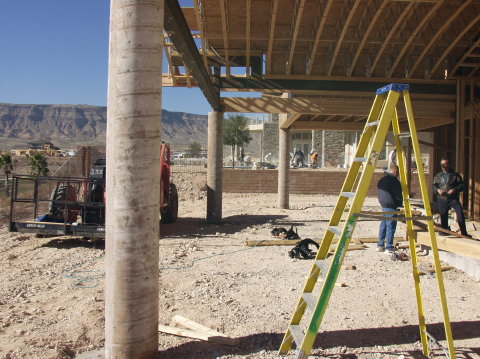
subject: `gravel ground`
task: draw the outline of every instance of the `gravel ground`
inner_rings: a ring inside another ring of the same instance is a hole
[[[241,338],[241,345],[236,348],[161,334],[159,341],[160,358],[277,358],[277,350],[312,263],[308,260],[292,260],[286,255],[291,246],[245,247],[245,240],[269,240],[272,227],[295,225],[301,237],[319,239],[323,234],[337,197],[317,195],[291,195],[292,210],[275,209],[276,198],[275,194],[224,194],[224,222],[219,225],[207,224],[202,218],[205,212],[204,175],[177,175],[176,181],[180,191],[180,217],[177,223],[161,226],[160,255],[160,324],[170,325],[173,316],[179,314],[232,336]],[[4,226],[0,231],[2,280],[0,284],[0,358],[73,358],[78,353],[102,347],[104,343],[103,326],[104,305],[103,248],[77,239],[52,239],[9,233]],[[349,264],[354,264],[357,270],[342,270],[338,280],[347,286],[335,288],[312,354],[312,358],[420,358],[418,324],[410,262],[394,261],[371,246],[364,250],[348,252],[343,269]],[[480,358],[480,312],[478,308],[480,283],[457,269],[443,272],[458,358]],[[435,277],[421,276],[425,312],[430,332],[444,344],[443,326]],[[355,232],[357,237],[376,237],[378,222],[360,221]],[[372,209],[378,207],[375,199],[369,197],[364,205]],[[404,230],[401,225],[397,232],[400,237]],[[72,277],[88,278],[79,281]],[[294,358],[292,350],[287,358]],[[441,357],[443,352],[434,350]]]

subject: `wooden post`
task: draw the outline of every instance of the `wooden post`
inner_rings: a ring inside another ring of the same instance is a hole
[[[464,154],[464,118],[465,90],[464,84],[462,80],[457,80],[457,90],[456,113],[456,139],[455,143],[456,149],[455,170],[460,173],[460,174],[465,181]],[[465,191],[460,197],[461,202],[464,203]]]
[[[106,214],[106,242],[105,331],[105,359],[152,359],[158,357],[159,273],[159,226],[161,117],[162,65],[162,52],[164,0],[111,0],[108,85],[107,157]]]
[[[475,172],[474,168],[475,150],[475,119],[476,115],[474,105],[475,107],[474,98],[474,83],[472,80],[470,83],[470,102],[471,112],[471,117],[469,123],[469,149],[468,180],[468,210],[469,218],[472,219],[474,218],[474,208],[475,186]]]
[[[474,168],[475,176],[475,184],[474,207],[474,220],[480,220],[480,117],[477,116],[476,121],[476,134],[475,157],[475,170]]]

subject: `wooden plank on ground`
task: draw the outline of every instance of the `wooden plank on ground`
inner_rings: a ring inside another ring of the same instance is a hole
[[[466,256],[476,258],[480,258],[480,242],[470,239],[454,237],[448,237],[436,236],[438,247],[439,249]],[[430,236],[428,232],[417,232],[417,243],[422,245],[431,246]]]
[[[223,344],[231,346],[237,346],[239,343],[239,339],[222,336],[214,336],[208,333],[201,332],[169,326],[158,325],[159,332],[172,335],[201,340],[210,342],[215,343]]]
[[[199,323],[184,317],[180,315],[175,315],[172,320],[172,324],[176,324],[181,325],[191,330],[207,333],[214,336],[219,336],[228,337],[225,333],[221,333],[213,329],[203,325]]]
[[[270,240],[247,240],[246,243],[247,248],[248,247],[265,246],[284,246],[289,245],[293,246],[297,244],[301,240],[289,240],[274,239]],[[360,250],[365,248],[365,245],[361,244],[351,244],[348,249],[349,250]],[[320,245],[321,241],[319,240],[313,240]]]

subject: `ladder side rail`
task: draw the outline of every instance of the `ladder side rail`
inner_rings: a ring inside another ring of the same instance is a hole
[[[384,97],[381,95],[376,95],[359,142],[354,156],[357,158],[365,157],[372,137],[375,132],[375,127],[367,125],[378,120],[382,112],[384,105]],[[345,192],[350,192],[357,181],[362,163],[354,161],[351,166],[344,181],[340,193]],[[331,226],[337,226],[341,219],[348,201],[348,198],[339,195],[336,205],[329,222],[327,228]],[[328,254],[334,235],[331,231],[327,231],[320,245],[316,259],[324,259]]]
[[[419,323],[420,334],[422,346],[422,351],[425,356],[429,356],[428,339],[426,335],[426,328],[424,311],[420,283],[420,276],[418,270],[418,258],[416,252],[416,243],[413,228],[413,220],[406,220],[407,232],[407,237],[411,254],[411,261],[416,298]],[[400,180],[405,211],[405,216],[408,218],[412,218],[412,213],[409,200],[410,196],[408,190],[406,169],[405,160],[403,156],[403,148],[399,137],[400,129],[397,111],[395,111],[392,121],[392,126],[397,154],[397,158],[400,176]]]
[[[313,345],[319,329],[332,293],[348,248],[350,240],[357,222],[357,216],[354,214],[361,211],[380,153],[383,148],[385,140],[400,93],[391,90],[389,91],[383,107],[377,129],[374,136],[372,145],[369,151],[366,162],[358,183],[357,192],[348,213],[348,218],[333,256],[329,270],[323,282],[321,293],[317,302],[317,306],[312,315],[311,321],[301,345],[300,353],[296,358],[307,358]]]
[[[384,107],[384,97],[378,94],[375,98],[367,120],[359,143],[356,150],[355,157],[364,157],[367,151],[372,136],[375,131],[374,127],[367,124],[378,120]],[[308,293],[312,292],[322,270],[316,264],[316,260],[322,260],[326,258],[329,252],[335,234],[327,230],[322,240],[308,278],[303,289],[303,293]],[[306,303],[300,295],[294,314],[290,320],[290,324],[284,336],[279,350],[279,354],[286,354],[291,346],[293,339],[289,329],[291,325],[299,325],[307,307]],[[360,162],[353,162],[349,170],[342,186],[341,192],[350,192],[357,180],[362,163]],[[348,201],[348,197],[339,196],[337,200],[336,205],[329,222],[327,228],[331,226],[337,226],[341,219]]]
[[[438,247],[432,219],[427,221],[434,261],[435,271],[437,279],[439,293],[444,321],[444,326],[450,357],[450,359],[454,359],[456,358],[447,303],[443,278],[440,261],[438,253]],[[408,91],[403,91],[403,95],[409,128],[410,130],[415,159],[417,166],[418,177],[419,181],[426,214],[428,216],[432,216],[431,208],[421,155],[411,104],[410,97]]]

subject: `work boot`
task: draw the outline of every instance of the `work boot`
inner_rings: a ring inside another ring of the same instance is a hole
[[[457,222],[458,224],[462,235],[467,237],[472,238],[472,236],[467,233],[466,226],[465,222],[461,222],[459,221]]]

